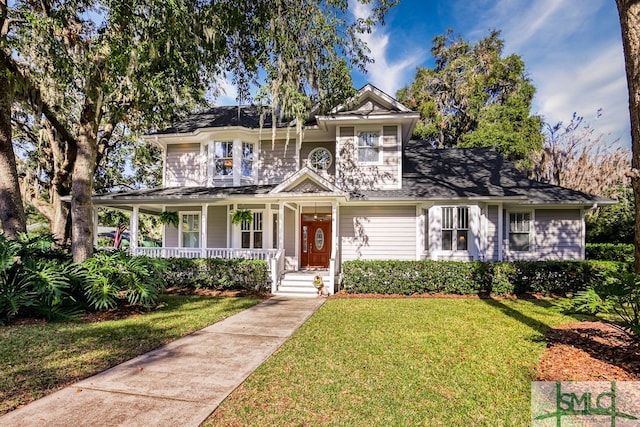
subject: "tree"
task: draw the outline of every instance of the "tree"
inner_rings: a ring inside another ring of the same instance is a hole
[[[640,274],[640,0],[616,0],[621,26],[624,56],[628,87],[631,130],[632,152],[632,169],[630,174],[635,204],[635,222],[634,243],[635,247],[634,256],[635,272]]]
[[[0,222],[6,236],[13,239],[18,232],[26,232],[26,218],[19,188],[16,162],[12,142],[11,110],[13,102],[16,83],[9,69],[10,58],[5,54],[9,40],[9,32],[11,21],[8,11],[7,0],[0,0]]]
[[[533,153],[531,157],[534,165],[530,174],[535,180],[569,188],[588,193],[602,195],[609,197],[619,197],[618,191],[623,193],[628,181],[626,173],[629,169],[629,151],[618,145],[618,141],[606,141],[606,135],[596,133],[594,128],[585,122],[584,118],[574,113],[567,126],[560,122],[554,125],[545,124],[543,149]]]
[[[348,72],[351,66],[363,67],[367,62],[366,47],[358,36],[380,21],[394,0],[360,1],[373,4],[371,18],[348,22],[348,2],[267,0],[251,2],[228,2],[191,0],[132,2],[128,0],[54,2],[16,1],[15,11],[26,23],[15,30],[20,43],[13,45],[10,59],[16,62],[17,71],[34,83],[43,99],[42,106],[64,104],[65,108],[43,108],[42,113],[58,132],[71,136],[67,143],[76,147],[71,186],[72,247],[74,262],[82,261],[92,254],[93,215],[91,199],[100,141],[110,141],[117,126],[124,122],[134,131],[164,124],[178,113],[203,104],[205,90],[220,77],[229,74],[238,87],[240,100],[248,100],[250,84],[257,84],[260,69],[266,71],[265,83],[276,113],[300,119],[308,104],[333,96],[347,96],[353,90]]]
[[[446,34],[434,38],[432,52],[435,59],[435,68],[418,68],[413,84],[399,90],[397,96],[400,101],[421,112],[421,119],[415,130],[415,136],[430,141],[435,147],[494,147],[521,168],[526,168],[530,165],[529,154],[541,147],[542,139],[540,132],[542,122],[540,117],[530,115],[531,102],[536,91],[526,75],[524,61],[517,55],[502,57],[504,41],[499,38],[501,32],[493,31],[485,38],[472,45],[449,30]]]
[[[554,125],[545,124],[543,149],[532,154],[533,167],[530,174],[533,179],[585,192],[618,199],[619,203],[613,206],[601,206],[589,212],[585,218],[587,242],[598,243],[629,243],[633,240],[632,231],[633,218],[631,210],[633,203],[632,193],[626,173],[629,169],[629,150],[618,145],[619,140],[607,141],[605,134],[597,134],[594,128],[585,122],[584,118],[574,113],[568,124],[559,122]]]

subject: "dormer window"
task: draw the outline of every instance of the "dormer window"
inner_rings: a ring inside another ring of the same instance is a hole
[[[380,141],[380,131],[365,130],[367,131],[359,131],[357,135],[357,150],[358,162],[363,163],[380,163],[382,153]]]
[[[327,149],[323,147],[319,147],[311,151],[308,157],[308,163],[310,167],[317,171],[324,170],[328,170],[332,163],[332,156],[331,152]]]

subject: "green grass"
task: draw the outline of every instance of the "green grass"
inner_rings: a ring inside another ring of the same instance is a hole
[[[328,301],[277,353],[250,376],[215,412],[205,425],[282,426],[296,425],[391,426],[420,425],[436,426],[509,425],[524,426],[530,423],[530,382],[535,379],[537,361],[545,346],[544,335],[547,328],[573,319],[548,310],[546,301],[451,299],[337,299]]]
[[[20,326],[0,327],[0,414],[7,412],[64,386],[96,373],[186,335],[253,305],[260,300],[253,298],[220,298],[192,296],[161,296],[160,301],[165,307],[153,312],[125,319],[91,323],[52,323]]]

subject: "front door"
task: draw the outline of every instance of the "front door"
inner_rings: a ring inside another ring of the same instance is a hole
[[[301,225],[301,267],[328,268],[331,254],[331,219],[330,215],[308,215],[304,214],[302,218]]]

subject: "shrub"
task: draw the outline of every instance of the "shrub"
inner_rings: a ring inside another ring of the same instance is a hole
[[[587,243],[585,250],[586,259],[593,260],[605,260],[609,261],[632,262],[634,261],[634,244],[628,244],[598,243]]]
[[[630,272],[621,272],[609,278],[606,282],[596,289],[600,297],[604,299],[610,306],[610,311],[614,313],[620,318],[620,322],[612,323],[637,341],[640,341],[640,275]]]
[[[341,284],[346,293],[372,293],[408,295],[425,293],[470,294],[487,293],[496,295],[535,293],[563,295],[575,293],[597,285],[616,272],[628,271],[630,265],[623,263],[596,261],[488,262],[407,261],[344,261]]]
[[[185,288],[199,288],[223,290],[237,289],[242,290],[261,290],[266,289],[269,276],[267,263],[262,260],[234,259],[211,258],[203,259],[170,258],[165,260],[166,266],[163,277],[168,285]]]
[[[84,294],[89,305],[92,309],[101,310],[113,308],[117,305],[118,300],[125,300],[130,304],[137,305],[150,306],[156,303],[160,291],[165,288],[165,284],[163,272],[165,268],[163,260],[140,256],[132,257],[127,255],[124,250],[98,252],[93,257],[88,259],[79,267],[75,271],[75,277],[82,285]]]

